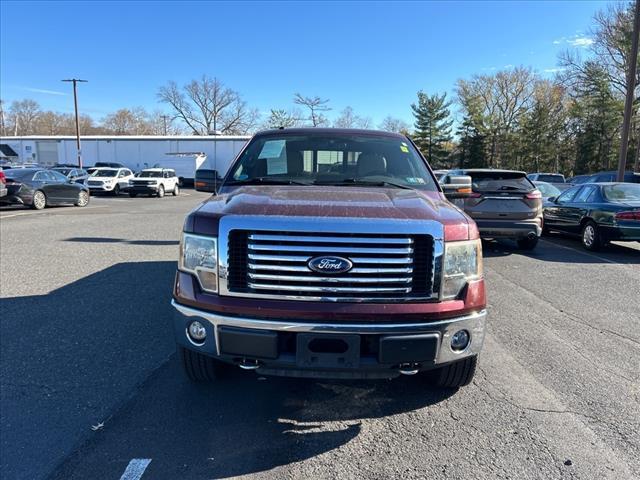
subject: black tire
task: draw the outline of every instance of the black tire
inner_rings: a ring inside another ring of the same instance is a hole
[[[157,197],[159,198],[163,198],[165,194],[165,190],[163,185],[159,185],[157,193]]]
[[[477,356],[472,356],[455,362],[442,367],[435,372],[436,373],[435,382],[438,387],[457,388],[465,386],[471,382],[475,373],[477,362]]]
[[[129,192],[129,196],[132,198],[135,198],[137,195],[137,193],[131,192]]]
[[[120,193],[120,188],[119,184],[116,184],[114,187],[113,191],[112,189],[112,193],[114,196],[118,196]]]
[[[180,189],[178,184],[177,183],[174,187],[173,192],[172,191],[173,196],[178,196],[180,192]]]
[[[213,382],[223,374],[225,365],[222,363],[210,357],[188,349],[178,345],[178,351],[185,374],[191,381],[198,382]]]
[[[88,192],[83,190],[81,190],[78,195],[78,199],[75,203],[75,206],[82,207],[86,207],[89,203],[89,199],[90,197]]]
[[[597,225],[594,221],[588,220],[583,226],[581,232],[581,242],[584,248],[591,251],[598,251],[603,246],[603,242],[600,231]]]
[[[47,203],[46,196],[41,190],[37,190],[34,194],[33,196],[32,203],[31,207],[36,210],[41,210],[45,208]]]
[[[536,246],[539,240],[537,236],[532,238],[527,237],[518,239],[517,242],[519,248],[525,250],[533,250]]]

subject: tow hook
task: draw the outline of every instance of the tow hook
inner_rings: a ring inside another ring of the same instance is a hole
[[[238,364],[239,367],[244,370],[255,370],[259,368],[260,364],[258,360],[242,359]]]
[[[399,372],[404,375],[414,375],[418,373],[419,371],[419,364],[415,363],[404,363],[399,365]]]

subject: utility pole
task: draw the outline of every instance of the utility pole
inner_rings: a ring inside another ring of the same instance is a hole
[[[637,72],[637,62],[640,32],[640,0],[636,0],[635,5],[634,22],[632,44],[629,66],[629,70],[627,73],[627,86],[621,142],[617,180],[619,182],[623,182],[626,166],[626,160],[628,149],[629,137],[631,122],[635,85],[635,79]]]
[[[167,115],[161,115],[161,117],[163,120],[164,132],[164,136],[167,136],[167,119],[170,117]]]
[[[89,81],[74,78],[72,79],[65,79],[61,81],[66,82],[72,82],[73,84],[74,103],[75,111],[76,137],[77,147],[77,157],[78,167],[82,169],[81,145],[80,141],[79,120],[78,110],[77,93],[77,83],[80,82],[85,83]]]

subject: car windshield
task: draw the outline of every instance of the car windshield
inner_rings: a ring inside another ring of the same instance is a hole
[[[612,202],[616,202],[623,203],[631,201],[640,201],[640,185],[636,184],[619,184],[615,185],[605,186],[602,189],[603,194],[606,199]]]
[[[276,184],[383,186],[399,188],[414,188],[434,191],[438,189],[424,161],[409,141],[399,137],[385,135],[325,133],[320,132],[297,135],[266,135],[256,137],[242,154],[225,181],[225,185]]]
[[[161,178],[163,175],[161,171],[143,171],[139,173],[138,177],[141,178]]]
[[[530,191],[534,189],[534,186],[524,173],[520,172],[500,171],[473,171],[465,173],[472,177],[472,189],[477,192],[498,191]]]
[[[31,180],[33,176],[38,170],[24,169],[10,169],[4,171],[7,180],[15,180],[20,181]]]
[[[541,192],[544,197],[555,197],[560,195],[561,191],[557,188],[549,183],[539,182],[534,182],[537,189]]]
[[[55,168],[54,170],[58,172],[59,172],[64,175],[68,175],[71,170],[70,168]]]
[[[537,180],[542,182],[559,183],[564,183],[565,181],[564,177],[562,175],[550,174],[540,174],[537,176]]]
[[[99,169],[94,171],[91,175],[95,177],[114,177],[116,176],[118,171],[117,170],[109,169]]]

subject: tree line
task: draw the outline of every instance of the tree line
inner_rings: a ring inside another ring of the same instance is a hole
[[[412,126],[401,119],[389,116],[376,125],[370,117],[358,115],[351,106],[346,106],[330,119],[329,114],[332,110],[329,99],[295,93],[291,105],[271,109],[266,115],[250,107],[240,94],[215,77],[203,76],[181,86],[172,81],[157,90],[157,99],[169,112],[155,111],[150,113],[141,107],[121,109],[105,116],[99,123],[84,114],[80,118],[81,134],[140,135],[206,135],[210,134],[245,135],[266,128],[316,127],[373,128],[410,135],[434,168],[473,167],[505,168],[529,171],[550,171],[575,174],[616,168],[633,31],[633,3],[611,6],[595,15],[588,55],[584,58],[575,50],[567,50],[560,55],[558,71],[553,79],[543,78],[531,68],[522,66],[457,80],[451,96],[444,92],[418,91],[416,100],[410,107],[414,122]],[[42,110],[34,100],[13,101],[7,108],[0,100],[0,135],[71,135],[75,133],[74,115]],[[640,169],[640,87],[636,87],[628,163]],[[640,85],[640,67],[636,73],[636,85]]]

